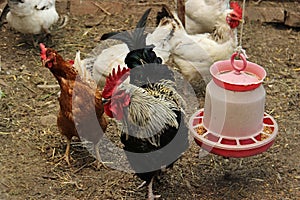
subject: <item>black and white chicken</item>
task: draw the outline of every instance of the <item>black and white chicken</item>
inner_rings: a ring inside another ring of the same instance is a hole
[[[112,33],[104,34],[100,43],[94,50],[92,54],[87,58],[80,61],[80,59],[76,59],[81,62],[79,63],[90,70],[93,77],[102,87],[105,83],[105,79],[113,69],[118,67],[118,65],[125,66],[125,56],[131,51],[125,43],[109,45],[113,43],[110,36],[118,34],[116,31]],[[146,37],[146,44],[153,44],[154,46],[153,51],[161,58],[163,63],[169,60],[170,52],[170,47],[168,43],[167,43],[169,36],[172,31],[172,25],[166,26],[159,24],[152,33],[148,33]],[[146,26],[146,20],[150,11],[149,9],[141,18],[137,24],[135,28],[145,30]]]
[[[173,71],[166,65],[162,64],[162,59],[157,56],[153,49],[155,45],[146,45],[146,35],[143,29],[136,29],[132,32],[124,32],[112,37],[126,43],[130,51],[125,58],[125,63],[129,68],[122,68],[114,69],[107,79],[102,95],[107,102],[104,106],[106,114],[111,117],[121,121],[124,127],[121,136],[121,141],[124,146],[123,148],[130,164],[136,175],[143,180],[148,187],[148,199],[153,199],[159,197],[159,195],[154,195],[152,189],[154,177],[158,175],[167,168],[172,167],[174,163],[187,149],[189,144],[188,137],[188,129],[184,121],[185,115],[183,109],[184,101],[177,91],[174,75]],[[130,83],[126,82],[127,76],[130,76]]]

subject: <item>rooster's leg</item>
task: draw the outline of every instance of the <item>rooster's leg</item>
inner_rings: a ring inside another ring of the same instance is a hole
[[[153,199],[158,198],[162,195],[154,195],[153,192],[153,182],[154,178],[153,176],[148,186],[148,200],[155,200]]]
[[[99,169],[100,169],[101,166],[104,166],[102,167],[107,168],[107,166],[103,163],[100,155],[99,142],[95,144],[94,143],[94,148],[96,159],[96,168]]]
[[[32,43],[32,44],[34,47],[35,48],[39,47],[39,44],[38,46],[39,42],[38,38],[35,38],[35,35],[31,35]]]

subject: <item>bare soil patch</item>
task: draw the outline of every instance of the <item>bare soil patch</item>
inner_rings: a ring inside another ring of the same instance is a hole
[[[0,87],[1,91],[0,98],[0,142],[0,199],[145,199],[147,188],[135,189],[142,181],[133,175],[112,169],[104,169],[96,170],[92,164],[94,158],[74,140],[72,144],[71,153],[75,160],[71,169],[64,162],[58,163],[65,150],[65,139],[59,133],[56,126],[56,115],[58,111],[57,94],[60,88],[38,88],[42,84],[56,84],[56,80],[48,70],[41,67],[38,48],[34,48],[27,37],[10,30],[3,17],[0,29]],[[243,45],[249,56],[249,61],[254,62],[264,67],[268,73],[264,85],[267,93],[266,102],[266,111],[275,118],[279,126],[279,134],[274,144],[268,151],[256,156],[240,159],[231,159],[227,162],[220,156],[210,154],[199,159],[199,147],[194,143],[179,161],[159,181],[154,184],[154,191],[162,195],[162,199],[299,199],[300,195],[300,100],[300,54],[300,31],[280,24],[264,24],[253,21],[246,21],[243,38]],[[116,13],[112,8],[107,8],[111,15],[99,10],[96,15],[84,15],[78,16],[71,12],[68,25],[63,29],[52,31],[53,35],[52,40],[46,40],[46,44],[58,50],[65,58],[73,59],[77,50],[81,51],[84,58],[97,44],[101,35],[106,32],[133,28],[138,18],[149,6],[139,4],[152,2],[124,1],[118,1],[130,6],[116,7]],[[57,1],[58,13],[69,13],[69,7],[65,1]],[[295,9],[298,4],[296,1],[283,1],[278,5]],[[155,23],[155,13],[160,7],[155,5],[150,16],[151,20],[150,25]],[[116,128],[112,123],[107,134],[115,134]],[[260,4],[272,6],[274,2],[264,1]],[[204,97],[199,97],[200,107],[203,107]]]

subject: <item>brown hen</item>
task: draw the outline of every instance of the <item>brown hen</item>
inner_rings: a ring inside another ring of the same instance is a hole
[[[42,65],[48,68],[58,81],[61,91],[59,99],[60,110],[57,119],[57,123],[60,133],[67,137],[67,145],[64,157],[69,166],[70,164],[70,148],[71,140],[73,136],[77,137],[81,139],[83,138],[93,143],[96,156],[98,163],[98,168],[101,163],[101,159],[99,149],[99,142],[107,127],[107,122],[105,116],[103,115],[104,111],[102,100],[102,92],[98,89],[93,81],[89,80],[77,71],[70,61],[66,61],[54,50],[46,47],[42,44],[40,44],[41,52]]]

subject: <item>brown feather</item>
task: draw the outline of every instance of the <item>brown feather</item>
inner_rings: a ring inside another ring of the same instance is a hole
[[[61,134],[66,136],[69,141],[73,136],[78,137],[82,137],[94,143],[94,145],[98,143],[105,131],[107,126],[107,122],[104,116],[104,110],[102,102],[102,94],[100,90],[93,85],[97,84],[90,84],[82,80],[77,71],[70,62],[64,60],[55,50],[48,48],[46,52],[46,57],[41,54],[42,59],[44,66],[48,67],[57,80],[60,86],[61,92],[59,100],[60,109],[57,120],[57,124]]]

